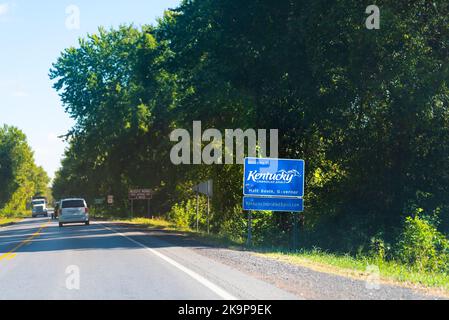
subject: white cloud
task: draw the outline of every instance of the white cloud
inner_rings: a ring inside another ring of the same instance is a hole
[[[9,4],[7,3],[1,3],[0,6],[0,16],[7,14],[9,11]]]

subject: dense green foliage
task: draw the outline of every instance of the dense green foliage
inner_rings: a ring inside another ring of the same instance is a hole
[[[14,127],[5,126],[0,127],[0,215],[12,216],[21,213],[25,212],[32,196],[39,194],[45,194],[47,191],[49,179],[43,168],[36,166],[32,152],[27,142],[26,137],[23,132]]]
[[[54,184],[54,197],[75,195],[86,197],[89,201],[112,193],[116,197],[115,213],[129,213],[127,190],[132,187],[148,187],[158,190],[152,206],[161,215],[166,215],[182,224],[193,224],[190,186],[207,179],[214,179],[216,190],[212,205],[212,230],[239,239],[245,234],[245,218],[241,211],[241,187],[242,167],[237,165],[193,166],[175,166],[170,163],[170,132],[176,128],[191,128],[193,120],[201,120],[204,128],[280,129],[280,157],[305,159],[307,163],[305,223],[300,235],[302,245],[347,252],[368,251],[374,245],[381,257],[388,246],[399,238],[407,214],[417,208],[439,215],[441,233],[449,232],[449,34],[449,3],[445,1],[377,1],[382,13],[381,31],[365,29],[366,3],[356,0],[330,1],[252,0],[191,0],[166,13],[156,26],[146,26],[140,29],[125,25],[115,30],[103,30],[80,41],[79,47],[67,49],[53,66],[50,74],[66,108],[77,124],[67,135],[70,146]],[[287,214],[258,213],[255,218],[255,241],[265,245],[290,244],[292,217]],[[411,220],[407,220],[406,233],[412,233]]]
[[[408,217],[406,220],[405,229],[400,239],[398,251],[400,259],[405,263],[414,266],[421,271],[436,271],[440,270],[449,271],[449,240],[437,230],[432,222],[418,216],[412,217]]]

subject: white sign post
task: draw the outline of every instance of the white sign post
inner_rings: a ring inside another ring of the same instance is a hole
[[[202,194],[207,196],[207,229],[208,235],[210,232],[210,198],[213,197],[213,180],[209,180],[209,181],[198,184],[200,185],[195,186],[192,188],[195,193],[196,191],[197,199],[197,213],[196,211],[197,219],[196,225],[197,233],[199,230],[199,194]]]

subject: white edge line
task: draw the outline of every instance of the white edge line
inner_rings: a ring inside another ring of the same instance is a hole
[[[218,295],[225,300],[238,300],[238,299],[218,286],[208,280],[202,276],[182,265],[174,260],[155,250],[131,238],[120,232],[101,224],[105,228],[112,231],[134,243],[147,250],[158,257],[175,267],[203,285]]]

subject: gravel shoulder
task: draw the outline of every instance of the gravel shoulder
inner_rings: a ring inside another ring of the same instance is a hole
[[[358,278],[340,275],[328,272],[313,270],[315,269],[263,256],[255,252],[224,248],[204,243],[200,240],[188,234],[178,232],[150,229],[134,225],[120,223],[119,225],[142,232],[177,246],[189,249],[196,253],[240,271],[250,276],[271,284],[304,299],[315,300],[433,300],[446,299],[443,295],[439,295],[434,292],[430,293],[409,287],[390,284],[373,278]]]

